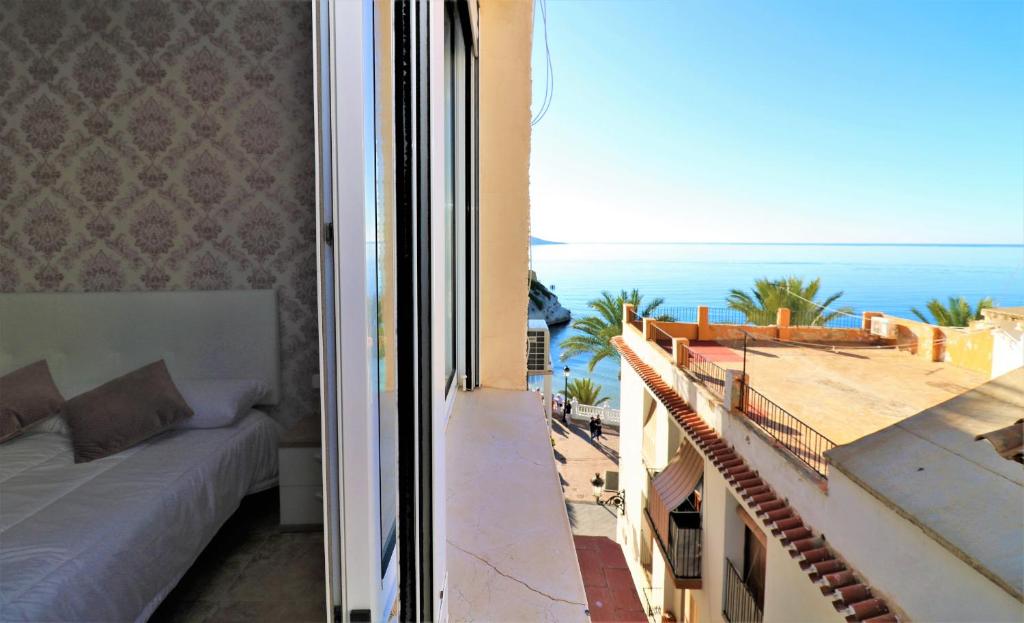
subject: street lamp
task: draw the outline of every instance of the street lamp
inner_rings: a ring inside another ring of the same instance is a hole
[[[600,504],[600,498],[603,492],[603,489],[605,482],[597,472],[591,482],[596,503]]]
[[[564,381],[565,382],[563,395],[564,397],[562,411],[563,409],[563,419],[567,425],[568,424],[567,413],[567,407],[569,400],[567,385],[570,374],[570,368],[566,365],[563,369]]]

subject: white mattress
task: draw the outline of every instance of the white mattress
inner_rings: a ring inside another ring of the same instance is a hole
[[[113,456],[76,466],[68,436],[37,430],[0,446],[0,621],[144,621],[170,591],[246,494],[271,486],[276,479],[279,424],[255,410],[230,428],[172,431]]]

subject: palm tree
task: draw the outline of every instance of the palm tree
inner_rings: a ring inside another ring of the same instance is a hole
[[[933,317],[934,322],[930,321],[923,313],[916,308],[911,308],[911,312],[923,322],[935,324],[939,326],[967,327],[972,320],[982,319],[982,310],[993,307],[995,302],[989,297],[981,298],[973,310],[968,301],[963,297],[948,297],[948,305],[943,305],[936,297],[926,302],[926,307]]]
[[[664,302],[663,298],[654,298],[644,306],[643,297],[637,289],[628,292],[624,290],[615,296],[604,290],[600,297],[589,301],[588,306],[597,313],[573,321],[572,328],[580,332],[570,336],[561,342],[561,360],[564,361],[575,355],[588,353],[592,355],[588,363],[588,370],[592,372],[597,363],[606,358],[617,356],[617,352],[611,344],[611,339],[621,334],[623,321],[623,306],[627,303],[633,304],[642,317],[652,317],[661,321],[674,321],[673,317],[667,314],[655,315],[658,309]]]
[[[594,384],[591,379],[587,378],[572,379],[568,384],[567,390],[569,399],[576,399],[579,404],[599,406],[601,404],[610,400],[610,397],[601,394],[603,386]]]
[[[851,307],[830,308],[844,293],[840,291],[833,294],[820,303],[815,300],[820,288],[820,278],[813,279],[805,286],[802,278],[790,277],[782,279],[770,280],[766,278],[757,279],[750,293],[737,289],[732,289],[727,299],[728,307],[744,313],[748,321],[757,325],[770,325],[775,323],[777,310],[781,308],[791,309],[791,325],[824,325],[841,315],[852,315],[853,311]]]

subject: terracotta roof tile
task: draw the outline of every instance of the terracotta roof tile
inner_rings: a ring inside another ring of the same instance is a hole
[[[839,611],[849,618],[847,620],[858,621],[888,613],[888,609],[882,599],[872,598],[862,601],[856,602]]]
[[[844,570],[833,573],[826,574],[820,577],[816,583],[830,593],[837,588],[857,583],[854,573],[848,570]]]
[[[868,586],[864,584],[851,584],[836,589],[832,594],[833,600],[845,607],[847,604],[859,603],[871,598],[871,592]]]

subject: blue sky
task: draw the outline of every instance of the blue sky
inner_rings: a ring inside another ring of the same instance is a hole
[[[855,2],[684,2],[653,0],[548,0],[548,33],[555,83],[551,109],[533,131],[531,174],[532,233],[540,238],[568,241],[1024,243],[1024,2],[859,1]],[[543,30],[538,7],[533,54],[534,108],[538,108],[544,93]]]

